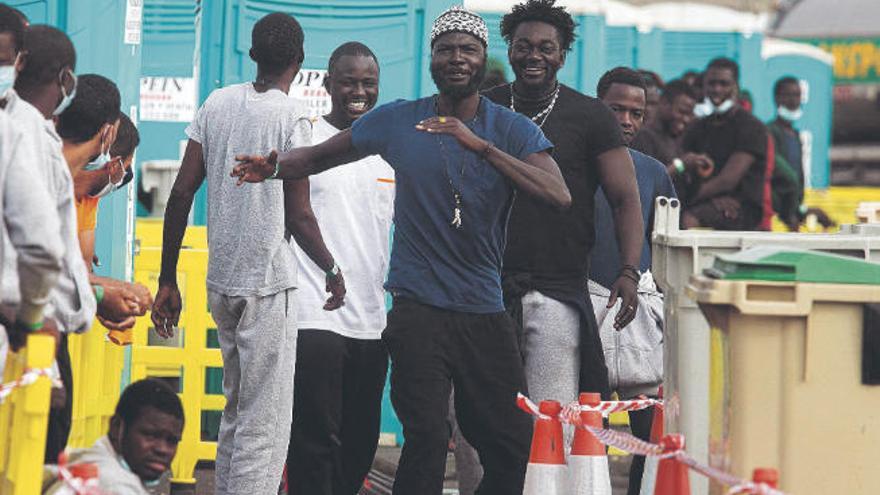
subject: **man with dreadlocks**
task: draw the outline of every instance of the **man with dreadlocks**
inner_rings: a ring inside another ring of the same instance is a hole
[[[215,475],[215,494],[275,493],[280,483],[291,428],[297,329],[293,290],[296,283],[296,259],[289,243],[291,233],[301,248],[327,274],[326,287],[332,294],[324,307],[329,311],[341,307],[345,290],[341,273],[323,243],[317,223],[289,221],[298,216],[302,195],[308,195],[309,181],[277,181],[239,190],[226,177],[235,154],[290,149],[311,143],[311,125],[304,112],[287,94],[303,60],[303,30],[292,16],[275,12],[260,19],[253,28],[250,56],[257,64],[257,80],[220,89],[211,93],[186,131],[189,141],[165,213],[161,275],[151,317],[159,336],[171,337],[181,312],[181,298],[176,279],[177,261],[193,198],[203,181],[208,180],[208,301],[217,327],[224,368],[223,386],[226,403],[219,430]]]
[[[507,220],[515,191],[562,209],[570,206],[570,196],[557,166],[547,151],[553,147],[534,123],[477,94],[486,70],[487,27],[480,16],[456,6],[437,17],[431,31],[431,73],[440,94],[413,101],[399,100],[379,107],[354,121],[351,129],[342,131],[318,145],[265,156],[240,156],[232,174],[241,182],[260,182],[273,176],[293,180],[377,153],[391,165],[396,175],[395,233],[386,288],[395,296],[383,338],[391,357],[391,399],[403,426],[405,440],[394,485],[394,494],[440,495],[442,489],[448,442],[447,417],[449,394],[454,383],[457,418],[466,438],[475,446],[486,469],[479,494],[514,494],[522,492],[532,426],[531,418],[515,406],[515,395],[526,385],[513,322],[504,311],[500,275]]]
[[[584,95],[558,82],[556,75],[564,63],[575,36],[573,19],[565,9],[554,5],[554,0],[529,0],[516,6],[501,21],[501,32],[508,44],[509,62],[516,77],[514,83],[497,87],[485,93],[488,98],[528,117],[539,126],[554,145],[553,155],[572,194],[572,208],[566,212],[558,211],[527,197],[518,198],[511,214],[508,245],[504,256],[505,299],[509,310],[521,319],[524,333],[523,347],[529,392],[534,399],[574,400],[579,391],[601,392],[606,399],[609,394],[608,378],[601,344],[586,285],[589,272],[589,256],[595,240],[594,197],[598,184],[604,189],[613,213],[622,267],[610,289],[609,308],[623,299],[614,327],[621,332],[636,314],[639,263],[642,241],[642,219],[634,167],[614,115],[601,101]],[[597,235],[615,235],[611,232],[601,232]]]

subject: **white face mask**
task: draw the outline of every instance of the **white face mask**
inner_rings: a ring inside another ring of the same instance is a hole
[[[803,112],[801,106],[794,110],[791,110],[783,106],[779,106],[777,109],[777,115],[781,118],[792,123],[797,121],[803,116]]]
[[[699,117],[705,117],[711,115],[720,115],[727,112],[735,105],[735,101],[733,99],[729,99],[716,106],[709,97],[706,97],[703,102],[695,106],[694,113]]]
[[[0,66],[0,98],[4,97],[9,90],[13,87],[17,76],[15,68],[17,64],[20,54],[19,54],[11,65]]]
[[[92,161],[84,167],[84,170],[89,171],[95,171],[104,168],[111,159],[109,145],[105,152],[104,148],[104,144],[103,142],[108,132],[106,129],[104,133],[101,137],[100,150],[100,154]]]
[[[59,78],[61,81],[61,87],[63,98],[62,100],[53,112],[53,115],[57,116],[64,112],[69,106],[72,102],[76,94],[77,84],[77,77],[72,71],[68,71],[73,79],[74,83],[74,87],[70,94],[67,94],[63,82],[63,72],[59,74]]]

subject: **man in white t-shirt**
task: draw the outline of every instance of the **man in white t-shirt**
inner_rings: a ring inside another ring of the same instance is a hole
[[[224,368],[223,386],[226,403],[219,430],[215,474],[215,494],[268,494],[277,492],[288,447],[292,410],[296,348],[296,261],[290,241],[291,235],[325,271],[333,272],[325,286],[332,295],[323,306],[330,311],[342,305],[345,290],[341,273],[323,243],[317,225],[291,222],[309,194],[307,181],[271,181],[254,188],[238,188],[228,178],[236,154],[257,151],[286,150],[310,144],[312,127],[300,105],[286,95],[303,61],[303,32],[297,20],[286,14],[271,13],[254,24],[250,56],[257,64],[256,81],[227,86],[211,93],[186,131],[189,142],[165,212],[161,274],[151,320],[161,337],[172,336],[180,315],[181,298],[176,279],[177,260],[194,195],[202,182],[207,181],[209,261],[207,275],[208,301],[217,327]]]
[[[376,450],[379,431],[381,400],[387,368],[387,355],[380,338],[386,323],[386,306],[383,286],[388,264],[394,192],[393,169],[378,156],[372,155],[351,165],[336,168],[310,178],[311,210],[299,209],[306,217],[297,220],[309,221],[308,215],[313,211],[327,246],[345,266],[347,290],[345,306],[332,313],[321,309],[327,274],[297,249],[300,310],[294,401],[294,419],[288,458],[288,486],[290,494],[331,495],[356,494],[370,468]],[[379,68],[374,53],[362,43],[350,42],[339,46],[331,56],[325,86],[332,99],[332,111],[314,122],[313,143],[321,142],[350,127],[351,123],[374,106],[378,95]]]

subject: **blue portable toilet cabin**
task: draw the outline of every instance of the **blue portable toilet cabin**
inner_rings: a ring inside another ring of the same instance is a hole
[[[74,9],[73,2],[65,0],[7,0],[8,4],[20,10],[28,17],[30,24],[50,24],[68,33],[75,47],[77,57],[76,74],[95,73],[105,76],[116,83],[121,94],[121,109],[137,122],[138,104],[138,78],[141,68],[141,13],[139,1],[111,2],[96,0],[78,0]],[[98,274],[121,279],[131,277],[133,238],[133,223],[134,189],[131,183],[126,190],[115,193],[100,202],[98,222],[101,227],[96,233],[96,254],[103,265],[95,269]]]
[[[763,73],[766,90],[755,101],[755,114],[766,123],[774,118],[776,114],[772,91],[773,86],[778,79],[785,76],[794,76],[799,80],[802,91],[802,104],[803,116],[795,125],[800,131],[803,147],[805,186],[809,188],[825,189],[830,185],[830,152],[833,106],[833,56],[821,49],[812,45],[773,38],[765,38],[762,47]]]

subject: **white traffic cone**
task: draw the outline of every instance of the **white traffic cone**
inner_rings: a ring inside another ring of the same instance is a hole
[[[558,416],[562,409],[560,403],[556,401],[542,401],[539,406],[539,412],[547,418],[538,417],[535,424],[528,467],[526,473],[523,495],[569,495],[569,474],[565,459],[562,425]]]
[[[569,468],[571,472],[572,486],[571,495],[612,495],[608,461],[605,446],[590,432],[580,427],[576,429],[569,459]],[[603,427],[602,416],[600,412],[586,411],[580,411],[581,424],[599,429]],[[601,399],[600,393],[581,393],[579,397],[579,405],[599,406]]]

